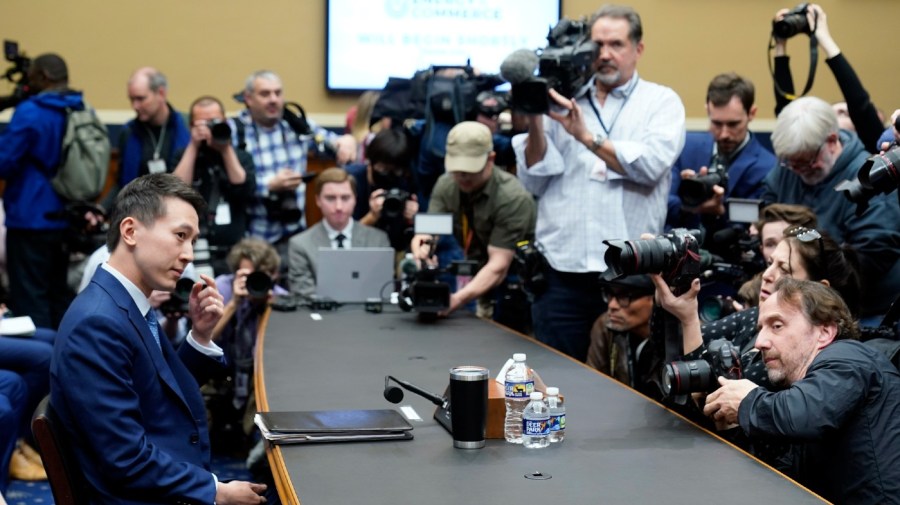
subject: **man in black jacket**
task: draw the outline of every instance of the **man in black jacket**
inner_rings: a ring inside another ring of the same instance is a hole
[[[760,306],[759,327],[756,348],[762,352],[770,381],[788,388],[777,392],[769,392],[750,381],[718,378],[722,387],[708,396],[704,412],[720,424],[738,424],[751,439],[791,442],[792,477],[834,503],[900,504],[900,372],[877,350],[856,341],[858,332],[845,304],[838,293],[819,282],[799,281],[785,276],[776,284],[774,293]]]

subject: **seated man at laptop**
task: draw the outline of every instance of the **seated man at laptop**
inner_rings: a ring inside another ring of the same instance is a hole
[[[338,168],[328,168],[316,176],[316,202],[322,214],[322,220],[289,240],[289,285],[292,293],[307,300],[316,293],[317,256],[320,248],[390,247],[388,236],[384,231],[364,225],[352,219],[352,215],[356,202],[356,181],[345,170]]]
[[[533,237],[536,217],[536,208],[533,197],[522,185],[516,177],[503,170],[495,169],[492,135],[488,127],[476,121],[465,121],[451,128],[447,138],[445,164],[446,173],[439,178],[432,192],[427,213],[453,213],[453,235],[462,248],[466,259],[477,261],[480,267],[478,273],[464,284],[457,280],[457,291],[451,295],[449,307],[444,316],[478,298],[477,315],[486,318],[493,318],[493,306],[488,294],[504,281],[514,257],[517,242]],[[428,260],[434,238],[428,235],[417,234],[412,240],[411,249],[416,258],[422,261]]]

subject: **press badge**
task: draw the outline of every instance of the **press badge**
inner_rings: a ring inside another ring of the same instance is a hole
[[[166,173],[166,162],[161,159],[154,159],[148,161],[148,169],[150,174]]]
[[[215,225],[221,226],[230,225],[231,223],[231,219],[230,206],[225,202],[221,202],[217,205],[214,219]]]

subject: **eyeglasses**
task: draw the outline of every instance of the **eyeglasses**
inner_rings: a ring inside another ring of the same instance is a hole
[[[819,158],[822,150],[825,144],[822,144],[816,152],[816,154],[809,161],[798,163],[785,159],[779,159],[779,164],[781,168],[794,171],[800,171],[812,168]]]
[[[784,231],[784,237],[793,237],[801,242],[806,243],[816,241],[818,241],[819,251],[819,255],[824,255],[824,246],[821,233],[818,230],[801,226],[794,226]]]
[[[628,308],[632,302],[632,301],[643,297],[652,295],[652,293],[644,293],[630,292],[614,291],[608,288],[601,288],[601,293],[603,301],[608,304],[614,297],[617,301],[618,305],[622,308]]]

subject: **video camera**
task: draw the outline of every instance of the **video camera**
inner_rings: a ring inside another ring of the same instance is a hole
[[[694,278],[698,277],[704,269],[712,264],[711,257],[699,247],[701,234],[700,230],[690,230],[683,228],[676,228],[669,233],[661,235],[653,239],[625,240],[603,240],[608,247],[603,258],[608,268],[603,275],[604,279],[611,280],[630,275],[656,273],[660,274],[671,287],[684,288],[689,286]]]
[[[698,392],[712,392],[719,387],[718,380],[720,376],[734,380],[742,378],[742,370],[739,350],[729,341],[725,339],[718,339],[710,342],[706,351],[700,360],[680,361],[674,361],[665,365],[662,374],[663,392],[665,396],[680,395]]]
[[[572,98],[590,79],[594,72],[594,63],[598,56],[599,46],[590,39],[590,27],[585,20],[571,20],[563,18],[547,33],[548,46],[538,51],[536,56],[524,50],[514,52],[501,64],[501,75],[513,85],[511,90],[513,110],[527,114],[543,114],[549,110],[548,89],[554,89],[565,97]],[[538,77],[534,77],[535,66],[538,72]]]
[[[857,180],[844,180],[834,187],[835,191],[841,191],[852,202],[857,204],[857,215],[864,213],[867,208],[870,199],[880,194],[887,194],[896,189],[900,186],[900,146],[892,144],[889,149],[882,154],[876,154],[867,159],[858,172]]]
[[[448,309],[450,305],[451,288],[449,284],[440,280],[440,275],[447,274],[465,276],[474,276],[478,269],[477,262],[468,260],[454,260],[447,268],[440,268],[433,266],[417,267],[414,259],[410,265],[408,258],[401,263],[401,270],[404,274],[403,282],[404,286],[401,290],[399,301],[400,308],[405,311],[410,311],[414,310],[426,318]]]
[[[4,53],[6,61],[11,62],[13,66],[7,69],[2,77],[11,83],[15,86],[13,93],[5,97],[0,97],[0,111],[13,107],[31,95],[31,92],[28,80],[28,73],[31,63],[31,59],[19,52],[19,47],[17,42],[9,40],[4,40]]]

